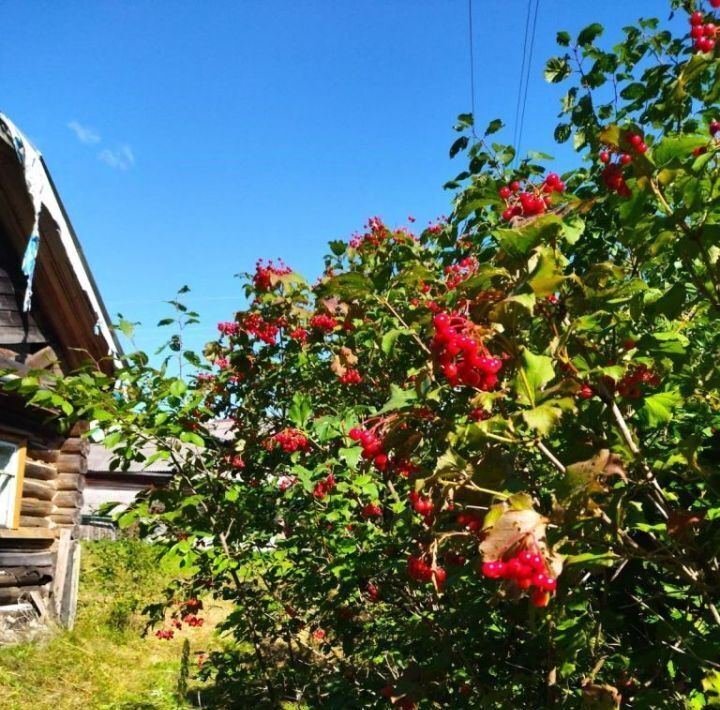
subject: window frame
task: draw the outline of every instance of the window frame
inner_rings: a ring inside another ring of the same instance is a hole
[[[16,463],[13,477],[15,481],[14,504],[11,510],[10,520],[8,525],[3,525],[0,521],[0,530],[17,530],[20,526],[20,516],[22,501],[25,470],[27,441],[23,438],[0,429],[0,442],[5,442],[15,447],[15,451]]]

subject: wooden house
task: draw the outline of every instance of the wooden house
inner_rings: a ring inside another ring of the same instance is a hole
[[[9,372],[5,377],[22,377],[29,369],[48,368],[64,374],[91,359],[111,370],[119,348],[109,324],[108,316],[75,234],[43,159],[11,122],[0,113],[0,369]],[[47,410],[29,406],[20,396],[0,392],[0,611],[30,603],[39,611],[58,615],[63,622],[73,617],[73,584],[77,583],[79,547],[74,541],[82,510],[89,445],[79,424],[69,435],[60,433]]]

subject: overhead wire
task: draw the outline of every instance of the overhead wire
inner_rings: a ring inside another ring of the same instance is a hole
[[[470,91],[472,120],[471,133],[474,139],[477,139],[475,127],[475,89],[474,44],[473,15],[473,0],[468,0],[468,14],[469,36]]]
[[[530,46],[528,56],[525,86],[518,132],[517,139],[515,145],[516,151],[516,155],[519,155],[522,142],[522,138],[524,126],[526,108],[528,93],[534,48],[540,0],[535,0],[535,10],[532,25]]]
[[[525,77],[525,71],[531,15],[532,0],[528,0],[527,7],[525,29],[523,44],[522,59],[521,64],[517,98],[516,105],[515,119],[513,137],[513,146],[517,151],[517,140],[520,122],[521,106],[523,94],[523,85]]]

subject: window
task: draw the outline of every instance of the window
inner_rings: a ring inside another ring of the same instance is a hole
[[[17,528],[19,524],[20,505],[22,493],[22,483],[24,468],[24,448],[19,441],[12,440],[2,437],[0,441],[0,528]]]

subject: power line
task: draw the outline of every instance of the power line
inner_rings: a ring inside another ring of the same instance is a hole
[[[471,131],[474,138],[477,138],[475,130],[475,92],[474,59],[474,42],[473,19],[473,0],[468,0],[468,13],[469,35],[469,51],[470,73],[470,85],[471,107],[471,113],[473,121],[472,129]]]
[[[516,147],[517,154],[520,153],[525,116],[532,62],[536,31],[540,0],[536,0],[534,16],[532,26],[530,47],[528,57],[527,68],[524,93],[517,140]]]
[[[523,83],[525,75],[525,70],[530,22],[531,14],[532,0],[528,0],[524,38],[523,41],[523,48],[518,90],[513,138],[513,147],[517,150],[518,143],[517,142],[520,120],[522,96],[523,96]]]

